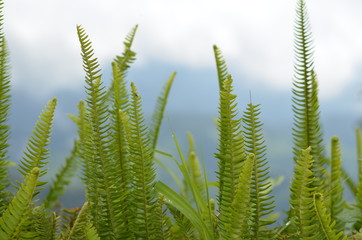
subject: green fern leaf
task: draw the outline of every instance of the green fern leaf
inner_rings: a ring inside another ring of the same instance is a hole
[[[159,133],[161,125],[164,115],[164,113],[166,106],[168,98],[176,73],[174,71],[163,87],[162,90],[157,99],[157,102],[153,112],[152,121],[150,129],[150,133],[152,146],[153,149],[156,149],[158,138]]]
[[[226,62],[224,58],[220,49],[215,45],[213,47],[216,64],[216,65],[218,76],[219,90],[223,90],[224,85],[223,81],[227,79],[228,73]]]
[[[5,203],[3,200],[5,197],[4,190],[8,187],[9,183],[7,166],[8,168],[8,147],[9,133],[10,127],[8,123],[8,119],[10,104],[10,79],[9,68],[8,49],[5,37],[3,30],[3,10],[4,2],[1,0],[0,3],[0,210]]]
[[[49,156],[49,149],[46,147],[49,145],[50,141],[51,132],[53,123],[54,113],[57,101],[55,97],[51,100],[50,100],[45,108],[41,113],[33,131],[33,135],[29,138],[26,150],[19,166],[19,172],[24,176],[28,174],[34,167],[38,167],[41,171],[40,173],[40,177],[46,174],[47,170],[42,168],[47,164],[46,160]],[[38,186],[44,185],[46,182],[39,182]]]
[[[301,151],[300,157],[301,158],[297,159],[292,180],[290,189],[291,193],[290,199],[291,209],[289,214],[290,218],[295,217],[294,224],[294,233],[297,232],[299,239],[314,239],[313,237],[318,231],[318,226],[315,222],[316,220],[316,216],[314,211],[313,200],[313,196],[316,190],[313,184],[315,180],[314,173],[312,172],[313,158],[311,154],[311,147]]]
[[[295,51],[296,61],[294,69],[295,71],[293,85],[293,105],[292,107],[294,114],[293,140],[294,144],[293,151],[295,160],[298,159],[300,149],[307,149],[310,145],[314,161],[313,171],[318,172],[317,177],[322,178],[325,161],[325,157],[323,156],[322,135],[320,128],[319,117],[318,86],[316,76],[314,71],[313,52],[311,31],[309,21],[306,5],[304,0],[299,0],[297,6],[296,12],[297,16],[295,28]]]
[[[219,181],[219,190],[218,199],[220,218],[220,235],[225,238],[227,233],[224,225],[230,221],[231,211],[231,206],[237,187],[241,170],[242,164],[245,158],[245,155],[243,147],[243,140],[241,136],[241,119],[237,119],[237,103],[235,103],[236,99],[236,95],[232,94],[232,79],[230,75],[223,83],[223,87],[220,93],[220,100],[218,126],[219,138],[218,149],[218,153],[215,154],[218,161],[219,170],[217,173]]]
[[[56,177],[52,184],[46,197],[44,198],[43,203],[45,208],[48,209],[54,207],[55,204],[58,199],[64,192],[66,186],[68,185],[75,174],[78,165],[77,158],[77,145],[80,144],[76,141],[75,140],[73,149],[71,152],[70,156],[66,158],[64,166],[62,166],[60,170],[56,175]]]
[[[313,239],[319,239],[338,240],[343,239],[343,240],[347,239],[347,236],[343,236],[343,232],[336,229],[335,222],[331,220],[331,216],[328,212],[326,207],[324,204],[323,199],[323,195],[319,193],[315,193],[313,197],[315,210],[317,218],[320,224],[320,226],[319,230],[320,236],[317,236],[317,234],[315,231]]]
[[[123,78],[125,78],[127,69],[129,69],[130,65],[131,64],[136,60],[135,55],[136,57],[136,53],[133,51],[131,49],[134,39],[138,26],[137,24],[128,34],[124,42],[124,51],[122,54],[122,56],[116,56],[115,60],[113,61],[116,63]]]
[[[337,232],[344,231],[345,223],[339,219],[340,214],[343,212],[344,208],[345,202],[343,198],[343,191],[344,191],[342,183],[341,171],[341,167],[342,163],[340,145],[338,137],[334,136],[331,141],[331,165],[330,190],[329,196],[330,200],[330,206],[327,206],[330,210],[331,219],[336,223],[335,228]]]
[[[131,101],[129,113],[130,121],[130,128],[127,134],[130,158],[132,161],[133,179],[132,186],[133,207],[135,216],[133,228],[135,234],[138,238],[151,239],[154,232],[152,224],[155,214],[154,210],[157,205],[155,197],[154,182],[156,173],[155,172],[153,158],[153,152],[147,129],[144,122],[144,117],[141,105],[141,98],[138,94],[137,88],[135,87],[134,83],[131,83]]]
[[[90,236],[94,235],[93,238],[97,236],[96,230],[94,229],[89,231],[94,231],[96,234],[95,236],[93,233],[88,233],[90,227],[91,229],[92,227],[89,217],[89,209],[87,201],[82,207],[75,219],[76,220],[73,220],[71,225],[69,225],[68,230],[67,232],[63,233],[62,239],[65,240],[69,240],[88,239],[86,235],[90,235]]]
[[[89,203],[93,223],[100,236],[105,239],[111,239],[119,236],[120,217],[118,215],[119,210],[116,206],[116,202],[121,200],[120,192],[116,188],[118,183],[117,178],[117,174],[119,169],[118,162],[113,160],[110,156],[111,153],[109,139],[110,131],[110,127],[108,123],[109,115],[108,106],[106,103],[106,93],[101,78],[99,66],[97,59],[93,57],[94,53],[91,42],[82,27],[77,26],[77,30],[82,52],[83,65],[86,75],[85,79],[87,95],[84,117],[85,124],[81,136],[84,146],[81,153],[83,161],[86,186],[87,199]]]
[[[275,222],[266,219],[268,215],[272,213],[274,207],[273,205],[274,201],[272,201],[273,196],[270,195],[271,191],[271,185],[268,168],[266,165],[268,163],[265,156],[266,148],[265,142],[261,130],[262,124],[259,120],[260,111],[259,106],[261,105],[254,105],[250,103],[243,115],[244,138],[246,153],[250,154],[251,153],[255,155],[255,159],[253,169],[251,185],[251,199],[252,207],[250,229],[251,239],[270,239],[272,235],[271,230],[266,228]]]
[[[253,170],[255,163],[255,155],[251,152],[246,159],[243,164],[242,170],[239,177],[239,181],[235,195],[232,205],[231,217],[227,225],[228,230],[225,239],[245,239],[251,235],[250,223],[248,222],[251,220],[252,206],[251,192],[252,186],[252,176]]]
[[[22,224],[25,222],[29,215],[29,208],[32,202],[33,197],[35,193],[39,175],[40,175],[40,168],[35,167],[26,175],[24,180],[24,184],[21,184],[19,190],[4,213],[0,219],[0,240],[9,240],[16,239],[20,232]]]
[[[19,235],[19,239],[24,240],[28,239],[31,240],[52,240],[56,239],[56,233],[57,221],[55,213],[51,213],[46,210],[43,205],[34,207],[32,205],[28,216],[22,225]]]

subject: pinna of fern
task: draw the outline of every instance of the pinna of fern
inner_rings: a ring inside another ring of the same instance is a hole
[[[245,150],[247,154],[254,153],[255,159],[252,171],[251,190],[251,203],[252,205],[250,223],[250,239],[270,239],[272,234],[270,229],[267,228],[276,221],[266,220],[267,216],[272,213],[274,207],[271,192],[271,185],[268,168],[269,169],[267,160],[265,156],[266,148],[265,141],[263,138],[263,134],[261,131],[262,124],[259,119],[260,112],[259,105],[254,105],[250,102],[243,114],[243,130],[245,146]]]

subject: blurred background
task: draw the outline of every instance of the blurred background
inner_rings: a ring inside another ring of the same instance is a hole
[[[273,190],[280,210],[289,196],[288,186],[293,168],[291,127],[292,129],[291,94],[294,55],[293,50],[293,35],[296,1],[282,0],[258,0],[254,1],[238,0],[218,1],[214,0],[184,1],[156,0],[123,1],[115,0],[99,1],[93,0],[61,1],[21,0],[5,1],[5,30],[10,51],[12,83],[12,105],[10,119],[12,137],[10,151],[12,161],[19,162],[27,140],[42,108],[55,95],[58,100],[51,146],[51,156],[49,166],[49,177],[52,178],[71,148],[77,131],[76,127],[66,114],[76,114],[78,101],[84,98],[84,75],[75,25],[80,24],[87,30],[102,68],[104,83],[109,84],[111,77],[110,64],[114,56],[122,52],[124,38],[135,25],[139,25],[133,47],[137,54],[137,60],[128,72],[128,81],[134,81],[142,96],[146,118],[150,119],[160,89],[173,70],[177,73],[168,103],[159,143],[159,150],[176,154],[176,150],[171,138],[171,129],[175,131],[183,147],[187,149],[186,132],[190,131],[194,136],[200,155],[204,158],[210,179],[215,181],[217,136],[214,120],[218,115],[218,85],[212,45],[216,44],[222,51],[234,80],[235,92],[238,96],[239,112],[243,112],[251,96],[254,104],[261,104],[263,128],[268,149],[267,154],[272,177],[285,176],[284,182]],[[356,178],[356,152],[354,130],[357,125],[361,125],[362,113],[362,39],[361,22],[362,0],[321,0],[307,2],[314,40],[315,52],[315,66],[319,81],[321,118],[327,154],[330,136],[337,135],[342,141],[343,166]],[[79,180],[73,182],[62,199],[66,207],[79,206],[84,201],[81,184]],[[167,179],[167,174],[160,169],[159,179]]]

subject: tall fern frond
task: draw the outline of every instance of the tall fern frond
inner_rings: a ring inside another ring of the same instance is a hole
[[[241,171],[242,163],[245,159],[245,155],[243,147],[243,140],[241,137],[241,119],[237,117],[237,110],[236,95],[232,94],[232,79],[230,74],[223,83],[223,87],[220,91],[219,117],[218,122],[218,132],[219,136],[218,151],[215,155],[218,160],[218,170],[217,174],[219,182],[219,186],[218,201],[220,217],[220,235],[225,238],[227,233],[227,230],[224,225],[230,221],[231,211],[231,207],[239,181],[239,176]]]
[[[216,65],[218,76],[219,90],[222,90],[224,86],[224,80],[226,80],[228,75],[228,71],[225,59],[224,58],[220,49],[215,45],[213,47],[216,64]]]
[[[157,205],[155,197],[154,182],[156,174],[154,167],[152,146],[149,137],[149,133],[145,125],[144,115],[142,111],[141,98],[138,94],[138,91],[134,83],[131,83],[131,102],[129,111],[130,121],[130,129],[127,134],[128,138],[129,154],[132,161],[133,179],[132,186],[133,206],[135,216],[133,228],[137,238],[152,239],[155,229],[153,229],[152,222],[155,217],[155,208]]]
[[[34,167],[38,167],[40,170],[40,177],[46,174],[47,170],[43,169],[47,162],[46,160],[49,156],[49,149],[46,147],[50,144],[50,139],[53,123],[54,113],[56,106],[57,101],[56,98],[51,99],[45,107],[45,109],[41,113],[30,138],[29,138],[27,146],[21,161],[19,165],[19,172],[24,176],[28,174]],[[39,186],[44,185],[46,182],[39,182]]]
[[[29,215],[29,208],[32,202],[33,197],[35,193],[40,172],[39,168],[35,167],[25,176],[24,183],[20,185],[19,190],[4,213],[0,219],[0,240],[9,240],[16,239],[20,233],[22,225],[25,222]]]
[[[86,103],[85,122],[90,127],[85,127],[83,135],[85,135],[85,146],[82,153],[83,162],[85,171],[87,199],[88,200],[93,223],[100,236],[105,239],[112,239],[118,236],[120,220],[115,202],[121,200],[120,192],[116,190],[117,184],[117,169],[120,169],[117,164],[110,156],[110,146],[109,141],[110,127],[108,123],[109,114],[108,107],[106,103],[106,93],[101,78],[99,66],[97,58],[93,57],[94,53],[92,48],[92,44],[84,30],[81,26],[77,26],[77,30],[81,48],[84,69],[86,74],[85,78],[87,95]]]
[[[158,137],[161,125],[164,115],[164,113],[166,106],[168,98],[176,73],[177,72],[173,72],[163,87],[162,90],[157,99],[157,101],[152,117],[152,122],[150,128],[150,134],[151,138],[152,148],[155,149],[157,145]]]
[[[227,226],[228,231],[225,239],[246,239],[252,236],[253,234],[251,231],[250,225],[252,210],[253,205],[252,204],[251,194],[252,184],[252,176],[253,170],[255,163],[255,155],[251,152],[246,159],[243,164],[242,170],[239,177],[239,181],[237,189],[235,193],[235,197],[232,204],[232,210],[231,217]],[[256,239],[255,237],[250,239]]]
[[[66,158],[65,163],[61,168],[59,172],[56,175],[55,179],[52,183],[50,187],[49,191],[46,197],[44,198],[43,203],[45,208],[48,209],[54,207],[55,204],[58,199],[64,192],[65,188],[70,182],[74,175],[77,170],[78,163],[77,160],[77,147],[79,143],[78,141],[74,141],[74,145],[70,155]]]
[[[291,184],[290,191],[291,189],[290,204],[291,206],[289,215],[291,219],[291,217],[295,217],[294,224],[295,228],[293,232],[297,232],[299,239],[314,239],[313,237],[318,231],[318,225],[315,223],[316,219],[313,202],[313,196],[315,192],[316,188],[312,185],[315,180],[314,174],[312,171],[313,161],[313,157],[311,154],[311,147],[301,151],[300,157],[301,158],[297,159]]]
[[[323,201],[323,195],[319,193],[317,193],[313,195],[313,196],[315,212],[320,225],[319,231],[314,233],[315,234],[313,238],[314,239],[319,239],[338,240],[343,239],[343,240],[347,239],[347,236],[343,236],[343,231],[341,231],[337,230],[335,222],[331,220],[331,215],[329,214],[327,209]]]
[[[311,147],[311,153],[314,159],[313,171],[318,171],[317,177],[322,177],[323,167],[325,163],[325,158],[323,157],[322,134],[320,129],[319,116],[318,87],[316,76],[314,69],[312,38],[311,30],[306,5],[304,0],[299,0],[297,5],[295,27],[294,31],[295,35],[294,47],[295,51],[295,59],[293,89],[292,91],[293,95],[292,99],[293,103],[292,108],[294,115],[293,140],[294,144],[293,151],[295,160],[298,159],[300,149],[305,149]]]
[[[244,112],[243,117],[243,121],[245,148],[247,154],[251,153],[255,155],[251,184],[251,199],[252,207],[250,228],[251,239],[271,239],[271,234],[270,229],[266,229],[266,227],[270,226],[274,221],[267,220],[266,217],[272,212],[274,207],[273,205],[274,201],[272,200],[273,196],[271,196],[271,185],[267,163],[268,163],[265,155],[266,149],[265,141],[261,130],[262,124],[259,119],[260,111],[259,105],[254,105],[250,103]]]
[[[4,192],[5,188],[9,185],[8,176],[7,164],[8,156],[8,150],[9,142],[8,144],[10,127],[8,123],[8,119],[10,104],[10,80],[8,50],[4,32],[3,31],[3,16],[2,9],[3,11],[4,2],[1,0],[0,2],[0,210],[4,203],[1,202],[4,198]]]
[[[330,204],[328,207],[330,210],[330,216],[332,221],[336,223],[334,227],[338,233],[344,230],[345,224],[339,217],[343,210],[344,210],[344,206],[345,202],[343,198],[343,194],[344,188],[343,188],[341,168],[342,162],[340,146],[339,138],[335,136],[331,140],[331,168],[330,181],[329,188],[330,186],[329,193]]]
[[[357,128],[356,129],[356,133],[355,131],[356,139],[357,156],[358,168],[358,173],[362,173],[362,132],[360,127],[359,127]],[[362,175],[359,175],[359,180],[358,182],[362,184]]]

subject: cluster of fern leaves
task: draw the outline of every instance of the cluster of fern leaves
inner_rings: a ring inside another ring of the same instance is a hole
[[[151,123],[147,126],[142,109],[141,97],[134,83],[127,83],[127,71],[137,55],[131,48],[138,26],[132,29],[125,39],[123,53],[112,61],[112,79],[109,87],[103,82],[100,68],[89,38],[82,26],[77,26],[85,75],[86,98],[78,104],[78,114],[70,116],[78,127],[78,137],[69,156],[49,187],[49,192],[42,201],[35,196],[49,183],[40,180],[47,172],[46,166],[49,155],[49,145],[57,99],[50,100],[41,113],[20,162],[17,167],[23,178],[22,182],[10,183],[8,174],[9,158],[7,151],[9,135],[8,115],[10,104],[10,80],[7,45],[3,31],[3,16],[0,12],[0,240],[11,239],[39,239],[43,240],[64,239],[110,240],[117,239],[148,239],[161,240],[202,239],[207,240],[246,239],[362,239],[362,148],[362,136],[360,128],[356,130],[359,179],[356,184],[341,166],[342,162],[339,138],[334,136],[330,142],[331,154],[326,154],[319,119],[318,84],[313,62],[312,38],[305,1],[298,0],[296,9],[295,36],[295,64],[293,84],[293,151],[295,167],[290,189],[289,209],[284,220],[276,224],[278,214],[274,212],[274,200],[262,127],[260,105],[251,101],[239,116],[237,98],[233,91],[233,78],[228,72],[225,60],[220,49],[214,45],[214,50],[219,83],[219,116],[217,120],[218,146],[215,152],[215,158],[206,161],[218,161],[217,183],[208,181],[204,165],[199,160],[192,135],[188,133],[189,147],[186,153],[182,151],[176,136],[172,133],[178,156],[157,150],[158,137],[168,97],[175,77],[175,72],[167,80],[157,100]],[[73,209],[58,209],[58,200],[80,166],[82,172],[81,176],[86,192],[86,201],[83,206]],[[174,190],[164,183],[156,180],[155,164],[166,168],[177,184],[179,191]],[[176,163],[182,175],[181,179],[156,158],[161,155]],[[355,195],[355,203],[347,203],[343,197],[344,181]],[[218,187],[216,199],[210,198],[209,187]],[[11,185],[17,189],[15,193],[8,190]],[[4,3],[0,1],[1,11]]]

